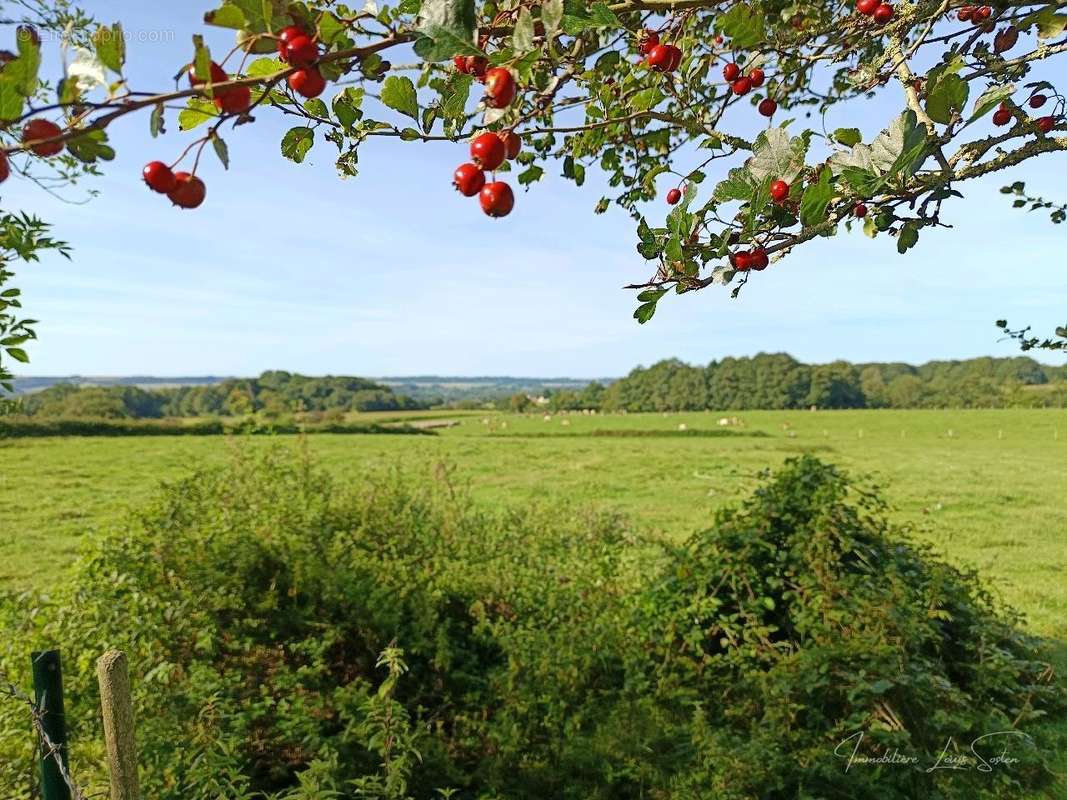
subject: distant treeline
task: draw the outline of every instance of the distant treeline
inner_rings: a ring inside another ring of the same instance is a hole
[[[754,357],[728,358],[698,367],[673,359],[634,369],[629,375],[606,385],[596,382],[572,387],[525,387],[508,397],[500,397],[500,385],[485,379],[483,394],[478,395],[473,384],[466,387],[471,396],[445,403],[453,407],[494,407],[522,412],[532,409],[646,412],[697,410],[831,408],[928,408],[1067,407],[1067,365],[1051,367],[1025,357],[934,361],[918,366],[901,363],[853,363],[804,364],[786,354],[761,354]],[[8,412],[39,418],[92,419],[148,419],[194,417],[246,417],[316,423],[340,421],[346,412],[415,410],[442,404],[442,400],[415,399],[366,378],[340,376],[310,377],[274,370],[252,379],[228,379],[216,384],[145,389],[130,385],[80,387],[63,383],[18,398]]]
[[[901,363],[851,363],[843,361],[814,365],[804,364],[785,354],[761,354],[754,357],[729,358],[696,367],[675,359],[661,361],[647,368],[640,367],[606,387],[594,383],[579,392],[559,391],[546,396],[549,410],[595,409],[605,411],[647,412],[725,409],[868,408],[932,408],[1067,407],[1067,366],[1048,367],[1026,357],[1000,358],[978,358],[960,361],[934,361],[918,366]],[[537,399],[516,395],[509,400],[512,410],[528,410]]]
[[[281,371],[270,371],[251,379],[227,379],[222,383],[147,390],[131,385],[81,387],[71,384],[57,384],[47,389],[20,397],[13,412],[36,417],[114,419],[145,419],[175,417],[240,417],[256,414],[275,419],[300,414],[337,420],[347,411],[392,411],[420,409],[423,405],[408,397],[395,393],[388,387],[360,377],[308,377]]]

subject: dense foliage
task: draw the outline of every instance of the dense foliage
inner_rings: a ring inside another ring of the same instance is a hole
[[[448,788],[465,798],[606,798],[1009,797],[1051,781],[1041,761],[1057,745],[1042,718],[1061,719],[1063,696],[1039,650],[971,575],[947,566],[888,526],[878,500],[810,456],[789,463],[742,504],[676,549],[643,540],[616,517],[558,508],[488,511],[471,505],[443,467],[427,482],[387,474],[357,487],[337,486],[304,459],[274,452],[238,458],[228,469],[208,470],[167,487],[155,503],[91,545],[70,583],[47,597],[13,596],[0,606],[0,667],[24,677],[28,650],[43,643],[63,646],[67,656],[68,717],[74,732],[74,771],[93,788],[103,780],[92,660],[108,646],[126,649],[134,669],[144,795],[165,800],[238,800],[268,793],[294,800],[358,797],[429,798]],[[25,795],[32,745],[19,712],[0,706],[0,795]],[[984,759],[1006,752],[1014,761],[991,770],[928,771],[950,736],[966,753],[975,737],[1000,731],[1025,732],[976,749]],[[876,757],[890,747],[922,758],[921,766],[846,764],[857,731],[859,755]]]
[[[591,404],[589,392],[555,392],[548,397],[550,409],[594,408],[607,411],[668,411],[827,408],[942,408],[1067,407],[1067,368],[1046,366],[1027,358],[981,358],[959,361],[933,361],[917,366],[901,363],[852,363],[844,361],[812,365],[799,362],[786,354],[761,354],[751,358],[728,358],[710,363],[705,367],[689,365],[675,359],[662,361],[647,368],[638,367],[605,389],[593,384],[597,402]]]
[[[24,396],[19,403],[18,412],[29,416],[108,419],[219,416],[243,416],[254,414],[273,419],[300,414],[315,418],[340,419],[344,412],[415,410],[424,406],[410,397],[395,394],[391,388],[360,377],[309,377],[282,371],[269,371],[253,379],[228,379],[212,384],[145,390],[136,386],[82,387],[67,383],[54,385],[44,390]]]

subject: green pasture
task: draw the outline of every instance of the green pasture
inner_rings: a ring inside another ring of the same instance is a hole
[[[437,436],[313,435],[306,440],[311,453],[341,481],[357,481],[366,470],[397,467],[406,470],[453,469],[456,480],[470,486],[475,498],[485,503],[576,502],[619,508],[644,528],[678,540],[705,524],[715,507],[737,500],[754,486],[759,471],[807,450],[880,483],[896,517],[955,561],[976,566],[1011,603],[1025,612],[1034,631],[1067,639],[1067,410],[911,411],[859,411],[787,411],[606,415],[509,415],[484,412],[416,413],[405,418],[438,424],[454,420],[458,425],[436,429]],[[271,447],[271,437],[100,437],[0,440],[0,587],[44,587],[62,578],[84,538],[110,525],[151,496],[158,483],[184,474],[200,465],[222,462],[233,447]],[[357,415],[377,423],[400,419],[397,414]],[[294,444],[298,437],[284,435],[276,439]],[[735,417],[738,424],[719,425]]]

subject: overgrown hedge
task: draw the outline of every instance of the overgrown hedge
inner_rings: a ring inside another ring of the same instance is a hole
[[[102,755],[92,661],[109,646],[127,650],[135,675],[144,795],[160,799],[439,797],[444,788],[463,798],[961,798],[1017,797],[1052,780],[1042,762],[1059,744],[1044,718],[1063,719],[1062,685],[1053,684],[1041,647],[986,593],[974,575],[947,566],[888,526],[878,501],[811,456],[790,462],[738,508],[719,514],[712,526],[675,550],[642,538],[616,516],[556,508],[488,510],[473,505],[443,472],[423,483],[390,473],[359,487],[337,486],[304,458],[273,452],[240,457],[227,469],[208,470],[166,487],[154,504],[90,546],[70,584],[50,598],[19,596],[0,604],[0,662],[24,679],[30,649],[58,644],[67,656],[68,717],[73,729],[75,774],[100,790]],[[0,796],[25,797],[32,753],[24,715],[0,702]],[[979,751],[1019,759],[993,770],[926,771],[950,737],[965,751],[976,736],[1003,730],[1026,732]],[[860,731],[859,755],[877,756],[888,748],[923,758],[919,766],[852,764],[834,751]]]
[[[0,438],[52,437],[57,436],[205,436],[235,433],[256,434],[326,433],[343,434],[435,435],[434,431],[403,425],[329,423],[296,424],[292,423],[259,423],[236,419],[220,419],[189,422],[177,418],[133,420],[113,419],[89,419],[30,417],[0,417]]]

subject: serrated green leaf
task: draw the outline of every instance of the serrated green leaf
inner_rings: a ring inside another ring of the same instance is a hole
[[[912,223],[908,222],[903,225],[900,230],[897,237],[897,249],[898,253],[903,254],[917,243],[919,236],[918,228]]]
[[[204,20],[205,24],[238,30],[246,28],[247,22],[243,13],[238,7],[229,3],[225,3],[219,9],[206,12],[204,15]]]
[[[191,130],[208,121],[218,116],[218,112],[213,103],[206,101],[201,98],[192,97],[187,100],[187,108],[182,110],[178,116],[179,129],[183,131]]]
[[[124,33],[120,23],[115,23],[112,27],[102,26],[98,27],[93,36],[93,42],[97,57],[107,68],[121,75],[125,61],[126,53]]]
[[[783,128],[775,127],[761,132],[753,144],[753,154],[746,167],[758,182],[766,178],[780,179],[790,183],[799,175],[804,168],[807,146],[807,141],[804,137],[791,138]]]
[[[634,312],[634,318],[641,324],[647,323],[655,314],[657,303],[655,302],[647,302],[640,305]]]
[[[212,143],[214,151],[225,169],[229,169],[229,160],[228,147],[222,138],[216,135],[212,137]]]
[[[520,10],[514,26],[512,37],[512,49],[517,53],[524,53],[532,49],[534,45],[534,19],[528,8],[524,6]]]
[[[346,29],[337,16],[328,11],[322,14],[319,19],[318,26],[319,40],[328,47],[334,43],[338,38],[346,33]]]
[[[441,92],[441,112],[447,119],[460,120],[464,117],[471,87],[473,83],[473,77],[467,74],[455,72],[450,77]]]
[[[284,135],[281,145],[281,153],[287,158],[301,164],[314,143],[314,131],[308,127],[294,127]]]
[[[405,76],[390,75],[385,81],[380,96],[381,101],[387,106],[413,119],[418,120],[419,110],[416,89],[411,79]]]
[[[757,185],[757,181],[749,171],[742,167],[737,167],[730,170],[726,178],[716,186],[713,192],[713,198],[719,201],[739,200],[747,202],[752,201]]]
[[[957,74],[942,74],[934,85],[929,87],[926,102],[926,110],[931,119],[941,124],[949,124],[956,113],[961,113],[968,99],[969,89],[967,82]]]
[[[545,28],[546,36],[550,39],[559,29],[562,21],[564,10],[564,5],[563,0],[547,0],[542,4],[541,16],[541,20]]]
[[[1014,93],[1015,89],[1015,84],[989,86],[976,101],[971,116],[968,120],[968,124],[972,123],[992,110]]]
[[[833,196],[833,190],[831,186],[831,170],[823,168],[819,175],[819,180],[806,188],[802,197],[800,207],[800,215],[801,223],[806,226],[814,225],[823,222],[826,218],[826,211]]]
[[[0,73],[0,120],[9,121],[17,119],[22,115],[25,101],[25,97],[15,81],[5,73]]]
[[[528,185],[539,180],[543,176],[544,172],[542,167],[536,165],[532,165],[518,175],[517,180],[520,185]]]
[[[288,67],[280,59],[268,57],[254,59],[245,69],[245,74],[249,76],[258,77],[263,77],[273,75]]]
[[[750,49],[763,42],[766,36],[765,29],[765,21],[762,9],[745,3],[738,3],[729,9],[726,13],[718,15],[715,20],[715,30],[731,38],[731,46],[736,49]]]
[[[99,160],[110,161],[115,158],[115,151],[108,143],[108,138],[106,132],[102,130],[91,130],[67,141],[68,152],[83,163],[94,163]]]
[[[839,128],[834,131],[833,136],[834,140],[847,147],[852,147],[858,144],[862,141],[862,134],[858,128]]]

